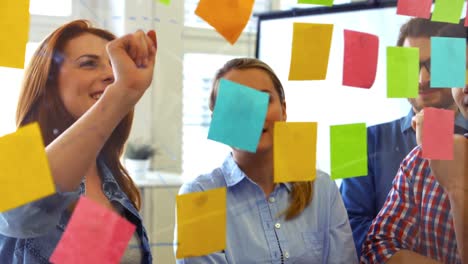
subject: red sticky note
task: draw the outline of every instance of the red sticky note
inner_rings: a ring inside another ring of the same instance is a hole
[[[466,13],[464,25],[466,27],[468,27],[468,7],[466,10]],[[468,2],[468,0],[467,0],[467,4]]]
[[[398,0],[397,9],[397,14],[402,15],[417,17],[429,19],[430,17],[431,12],[432,0]]]
[[[81,197],[76,206],[64,233],[50,259],[52,263],[115,263],[119,263],[129,242],[135,231],[136,227],[131,223],[116,213],[85,197]]]
[[[422,154],[423,158],[441,160],[453,160],[453,138],[454,130],[455,114],[453,110],[448,110],[428,107],[430,108],[424,108],[424,116],[422,140]]]
[[[373,84],[375,80],[377,65],[379,40],[377,36],[371,34],[348,30],[344,30],[344,41],[345,45],[344,52],[343,77],[343,85],[364,88],[370,88]]]

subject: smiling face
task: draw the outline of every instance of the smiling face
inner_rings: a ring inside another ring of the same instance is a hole
[[[280,97],[269,75],[264,70],[256,68],[250,68],[241,70],[237,69],[229,70],[223,77],[223,78],[252,88],[269,94],[269,102],[261,137],[256,152],[259,153],[267,151],[272,151],[273,147],[273,133],[274,123],[277,121],[286,121],[286,103],[281,101]]]
[[[430,88],[430,73],[426,66],[430,60],[431,52],[431,40],[427,37],[407,37],[404,42],[403,47],[412,47],[419,48],[420,64],[421,65],[419,73],[419,90],[418,97],[408,99],[412,106],[414,111],[418,112],[425,107],[448,108],[454,108],[454,104],[450,89],[446,88]]]
[[[60,68],[58,76],[58,89],[60,97],[67,110],[73,117],[77,118],[83,115],[100,97],[106,87],[114,81],[112,69],[109,58],[106,51],[106,44],[110,41],[89,33],[85,33],[72,39],[65,45],[63,54],[64,60]]]

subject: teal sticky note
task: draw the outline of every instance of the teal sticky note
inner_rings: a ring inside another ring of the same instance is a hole
[[[368,174],[367,155],[367,131],[365,123],[355,123],[357,124],[335,125],[330,127],[331,177],[333,179],[349,178],[353,177],[366,175]]]
[[[269,95],[266,93],[225,79],[221,79],[219,85],[216,101],[208,134],[208,138],[228,145],[237,148],[252,152],[256,152],[257,147],[263,128],[268,107]]]
[[[418,96],[419,76],[419,48],[397,47],[387,47],[387,98],[415,98]]]
[[[430,81],[431,87],[444,88],[465,87],[466,77],[466,40],[463,38],[437,37],[431,37],[431,65],[430,67],[431,77]]]
[[[464,4],[464,0],[436,0],[435,3],[433,14],[431,20],[433,21],[453,23],[459,23],[462,13],[463,6]]]

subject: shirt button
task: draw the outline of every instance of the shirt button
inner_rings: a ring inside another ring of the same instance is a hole
[[[276,223],[275,226],[276,229],[280,229],[281,225],[280,223]]]
[[[284,256],[287,260],[289,257],[289,253],[287,252],[285,252]]]
[[[274,197],[270,197],[269,200],[270,203],[274,203],[275,202],[275,198]]]

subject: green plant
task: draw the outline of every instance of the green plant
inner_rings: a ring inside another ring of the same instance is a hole
[[[156,153],[156,149],[150,145],[146,144],[142,144],[128,143],[125,152],[125,157],[128,159],[143,160],[148,159],[155,155]]]

